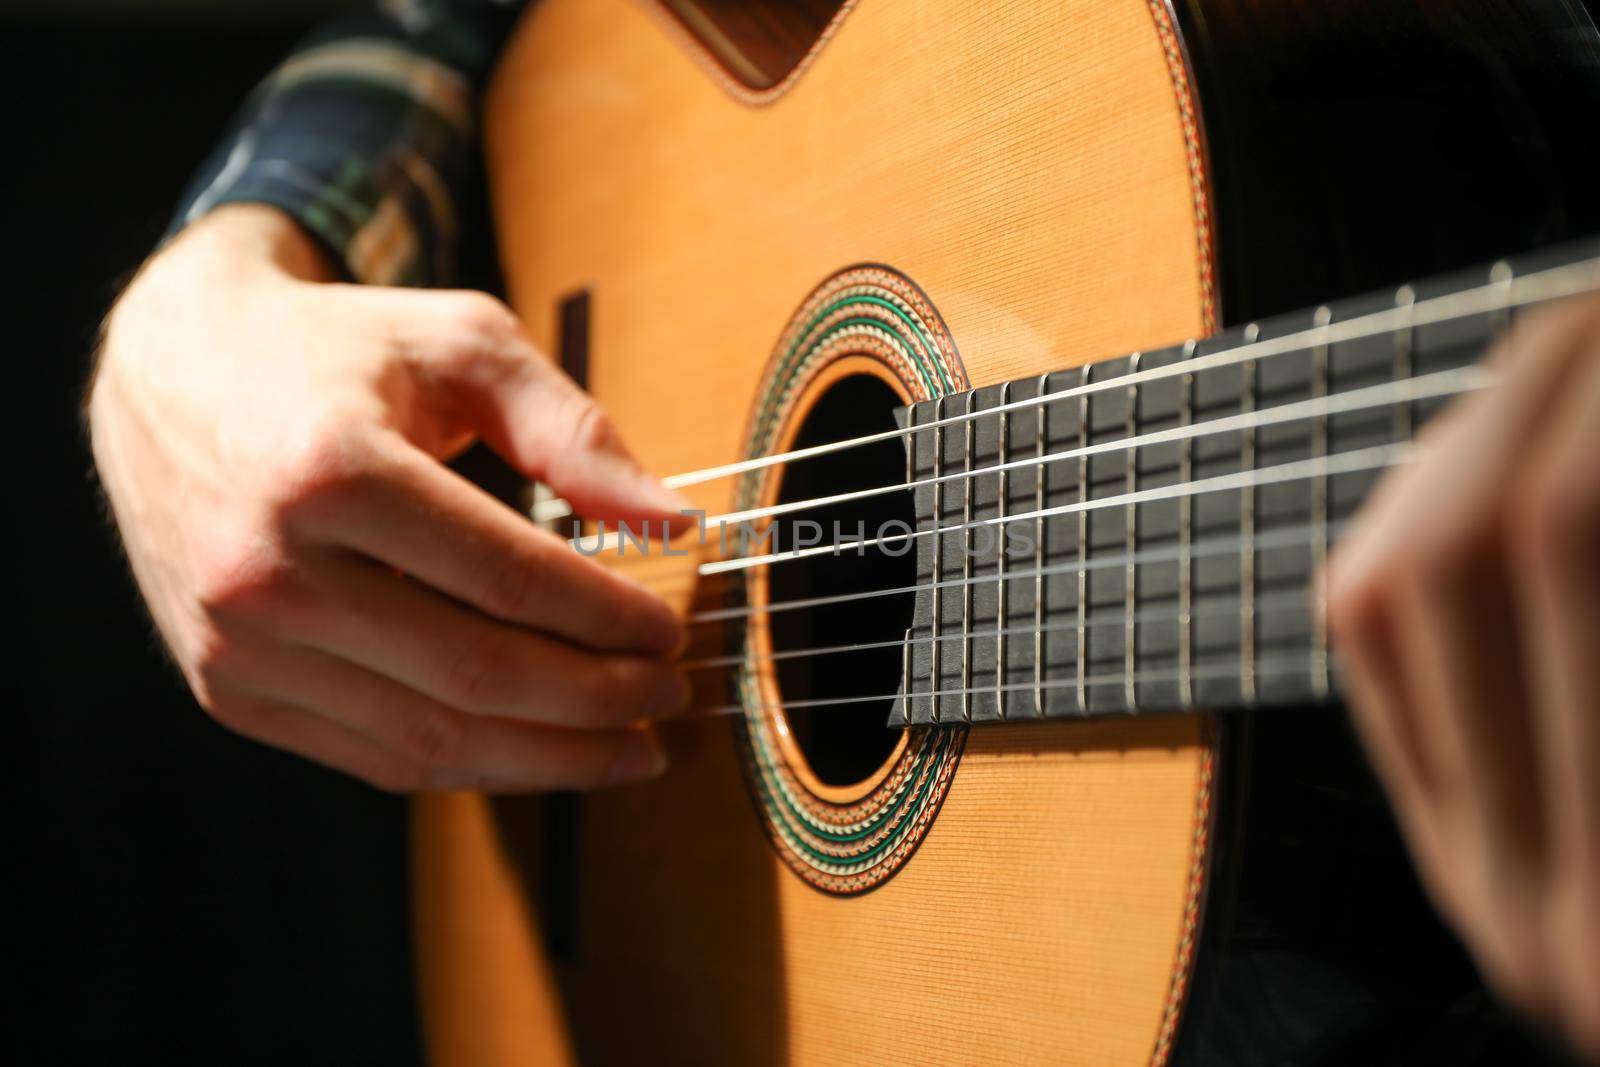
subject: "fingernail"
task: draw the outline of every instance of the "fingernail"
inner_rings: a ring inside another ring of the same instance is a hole
[[[667,768],[668,760],[658,741],[653,734],[643,730],[632,733],[607,772],[606,780],[609,785],[649,780],[661,776]]]
[[[682,674],[676,671],[670,671],[656,685],[647,706],[647,717],[654,719],[669,717],[682,712],[687,706],[690,696],[690,687]]]

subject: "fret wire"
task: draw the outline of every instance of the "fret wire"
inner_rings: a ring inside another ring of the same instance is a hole
[[[933,583],[931,633],[935,639],[942,633],[942,610],[941,589],[943,546],[943,482],[936,482],[934,486],[933,512],[934,530],[932,553],[932,569]],[[943,471],[944,431],[943,415],[945,398],[941,396],[935,400],[934,417],[935,437],[933,471],[937,478]],[[930,693],[937,691],[941,685],[941,641],[934,640],[931,649]],[[942,701],[940,695],[931,695],[932,720],[937,722],[942,720]]]
[[[1490,283],[1501,289],[1500,303],[1490,314],[1491,329],[1492,333],[1500,333],[1509,327],[1511,320],[1511,300],[1514,275],[1511,265],[1505,259],[1494,262],[1490,270]]]
[[[1311,571],[1314,580],[1324,572],[1328,551],[1326,529],[1328,506],[1329,479],[1325,475],[1311,480],[1311,524],[1313,533]],[[1325,599],[1319,595],[1312,614],[1313,641],[1312,656],[1312,682],[1314,694],[1320,698],[1327,695],[1331,687],[1328,668],[1328,641]],[[1328,390],[1330,346],[1325,343],[1312,347],[1312,395],[1315,400],[1326,397]],[[1328,421],[1325,415],[1312,421],[1312,459],[1323,459],[1327,456],[1328,436]],[[1325,327],[1332,323],[1332,309],[1323,304],[1314,313],[1314,324]]]
[[[1047,483],[1049,468],[1041,463],[1036,469],[1035,490],[1035,532],[1034,607],[1036,627],[1034,641],[1034,717],[1043,717],[1045,713],[1043,690],[1045,678],[1045,645],[1042,628],[1045,620],[1044,580],[1047,564],[1045,511],[1047,502]],[[1038,404],[1036,408],[1036,450],[1041,457],[1045,454],[1048,441],[1048,404]],[[1040,374],[1038,381],[1039,396],[1046,395],[1050,373]]]
[[[1124,585],[1126,616],[1124,631],[1124,658],[1127,680],[1125,688],[1125,702],[1130,711],[1137,711],[1137,695],[1134,681],[1135,669],[1137,622],[1135,616],[1137,589],[1137,570],[1131,562],[1125,566]],[[1137,520],[1138,504],[1130,502],[1126,507],[1125,522],[1125,551],[1130,556],[1137,551]],[[1128,437],[1138,436],[1138,386],[1136,382],[1128,388],[1125,428]],[[1125,454],[1125,492],[1131,495],[1138,492],[1137,450],[1128,450]],[[1129,356],[1129,374],[1136,374],[1141,353],[1135,352]]]
[[[1255,486],[1247,485],[1241,489],[1240,522],[1242,544],[1240,556],[1240,670],[1241,694],[1244,704],[1254,703],[1256,697],[1254,596],[1255,576]],[[1242,366],[1241,409],[1246,412],[1255,410],[1256,364],[1249,363]],[[1256,435],[1253,427],[1245,429],[1241,438],[1241,471],[1254,471],[1256,464]],[[1246,343],[1255,343],[1260,328],[1252,322],[1245,329]]]
[[[1187,496],[1178,499],[1179,515],[1179,675],[1180,701],[1187,706],[1193,704],[1192,651],[1192,500]],[[1186,427],[1193,421],[1194,374],[1184,374],[1180,380],[1180,423]],[[1179,482],[1192,480],[1193,438],[1185,438],[1180,443]],[[1185,346],[1183,357],[1186,361],[1194,356],[1195,342],[1190,340]]]
[[[902,721],[905,726],[911,726],[914,676],[911,657],[913,629],[908,628],[904,631],[905,641],[902,647],[902,664],[901,701]],[[906,451],[906,482],[913,482],[916,477],[916,438],[914,434],[909,440],[911,445]],[[917,406],[913,404],[907,407],[907,427],[914,430],[917,420]]]
[[[1086,621],[1091,609],[1088,600],[1088,553],[1089,517],[1086,509],[1078,512],[1077,551],[1078,557],[1077,588],[1078,622],[1076,648],[1077,701],[1080,713],[1087,711],[1087,691],[1085,683],[1087,659],[1087,638]],[[1079,437],[1080,449],[1087,448],[1090,436],[1091,394],[1084,392],[1079,399]],[[1084,454],[1079,460],[1078,499],[1080,504],[1090,498],[1090,457]],[[1090,382],[1092,365],[1086,363],[1081,369],[1081,384],[1087,386]]]
[[[1490,271],[1490,278],[1492,283],[1503,287],[1501,306],[1491,313],[1491,345],[1495,336],[1504,336],[1507,344],[1514,344],[1514,334],[1511,329],[1512,323],[1511,289],[1514,278],[1513,268],[1507,261],[1501,260],[1493,264]]]
[[[1414,327],[1411,323],[1410,311],[1416,303],[1415,290],[1409,285],[1403,285],[1396,290],[1395,306],[1403,312],[1404,325],[1394,332],[1394,381],[1399,382],[1411,379],[1414,373]],[[1395,436],[1397,440],[1410,440],[1414,431],[1414,409],[1411,403],[1395,404]]]
[[[963,522],[966,527],[963,533],[963,583],[962,613],[963,617],[962,686],[964,690],[971,690],[973,587],[972,574],[973,503],[972,494],[975,479],[969,477],[963,480]],[[965,420],[964,461],[965,469],[970,471],[973,464],[975,419]],[[961,703],[961,715],[964,722],[971,722],[970,693],[963,691]],[[977,391],[967,391],[966,412],[971,415]]]
[[[904,631],[905,637],[902,647],[902,683],[900,704],[902,724],[908,727],[912,724],[910,703],[912,698],[913,673],[911,651],[914,646],[914,632],[910,628]]]
[[[1007,513],[1010,488],[1009,472],[1006,467],[1009,454],[1009,411],[1005,406],[1009,400],[1011,382],[1007,381],[1001,385],[998,460],[997,512],[1002,532],[997,541],[996,576],[997,583],[996,594],[997,601],[995,642],[996,646],[996,715],[1003,722],[1008,715],[1004,689],[1007,667],[1007,630],[1009,597],[1006,579],[1008,560],[1006,528],[1003,521]]]

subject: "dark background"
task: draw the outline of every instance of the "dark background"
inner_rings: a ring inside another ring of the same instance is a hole
[[[420,1060],[411,958],[404,802],[224,732],[200,712],[160,652],[99,508],[77,410],[97,325],[118,287],[160,236],[179,191],[245,93],[315,21],[345,4],[314,0],[11,0],[0,11],[0,95],[7,119],[0,140],[6,261],[2,350],[14,374],[12,487],[7,504],[16,584],[6,697],[21,726],[0,751],[15,759],[7,884],[18,903],[7,911],[0,960],[22,994],[8,1001],[0,1033],[0,1063],[142,1062],[408,1063]]]
[[[76,409],[98,322],[123,279],[158,239],[181,187],[242,97],[309,26],[337,4],[263,3],[93,4],[79,1],[0,12],[0,88],[7,120],[0,136],[5,212],[4,351],[12,376],[13,470],[31,490],[9,494],[6,512],[22,543],[7,555],[22,578],[21,598],[12,598],[8,706],[19,713],[20,731],[4,748],[19,757],[21,803],[8,805],[16,828],[5,880],[24,900],[7,912],[3,970],[16,982],[0,1028],[0,1061],[18,1064],[112,1062],[408,1063],[420,1060],[409,944],[405,802],[229,734],[204,717],[159,652],[99,509]]]

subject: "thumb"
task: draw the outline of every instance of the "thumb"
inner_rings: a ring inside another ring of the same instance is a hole
[[[544,482],[570,503],[577,515],[632,523],[665,522],[677,533],[691,523],[682,513],[694,505],[644,472],[599,404],[534,347],[506,305],[485,294],[462,293],[447,308],[444,343],[426,346],[434,356],[417,369],[434,379],[425,390],[443,401],[505,460],[524,475]]]

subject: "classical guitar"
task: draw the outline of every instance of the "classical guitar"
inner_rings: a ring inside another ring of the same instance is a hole
[[[489,93],[487,163],[509,297],[536,339],[603,402],[632,446],[705,512],[701,534],[646,550],[590,523],[573,535],[681,608],[693,637],[684,657],[704,714],[664,731],[674,768],[660,783],[577,798],[506,802],[464,795],[425,798],[416,813],[419,956],[429,1048],[436,1063],[1041,1063],[1283,1062],[1272,1035],[1297,1027],[1333,1035],[1386,997],[1426,997],[1396,940],[1369,993],[1307,1018],[1287,984],[1241,984],[1285,945],[1333,973],[1411,920],[1372,925],[1368,882],[1386,877],[1336,798],[1359,795],[1376,825],[1383,815],[1336,711],[1336,667],[1311,579],[1375,479],[1414,455],[1414,430],[1452,396],[1495,385],[1479,356],[1526,307],[1600,286],[1596,37],[1578,5],[1561,2],[1161,0],[767,2],[546,0],[519,29]]]

